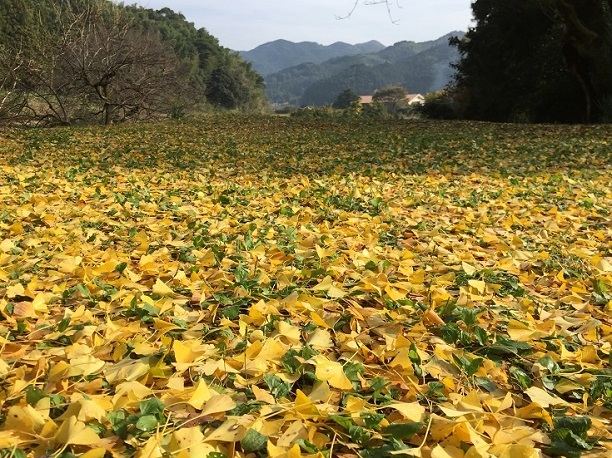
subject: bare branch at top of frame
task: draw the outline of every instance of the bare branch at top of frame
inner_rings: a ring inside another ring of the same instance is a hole
[[[399,0],[364,0],[363,3],[365,5],[374,5],[385,4],[390,21],[394,24],[398,24],[400,20],[394,19],[392,12],[392,8],[395,3],[396,8],[401,8]],[[360,3],[360,0],[355,0],[353,5],[349,12],[345,15],[335,15],[336,19],[341,20],[350,18],[356,10]]]

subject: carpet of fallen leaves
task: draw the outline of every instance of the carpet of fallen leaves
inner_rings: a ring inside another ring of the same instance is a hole
[[[441,458],[568,456],[609,456],[612,451],[612,157],[612,127],[514,126],[476,123],[313,121],[276,117],[212,117],[204,120],[118,127],[0,131],[0,457],[261,457],[419,456]]]

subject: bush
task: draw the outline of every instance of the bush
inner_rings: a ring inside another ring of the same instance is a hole
[[[304,118],[320,119],[329,118],[334,118],[338,117],[342,114],[342,110],[336,110],[329,106],[319,107],[304,107],[297,110],[290,115],[293,116]]]
[[[374,102],[367,104],[363,104],[361,111],[361,116],[365,118],[384,118],[389,116],[388,110],[384,104],[376,102]]]
[[[447,90],[442,90],[431,94],[425,97],[425,103],[416,107],[415,111],[424,117],[431,119],[438,119],[451,120],[460,118],[458,105],[451,94]]]

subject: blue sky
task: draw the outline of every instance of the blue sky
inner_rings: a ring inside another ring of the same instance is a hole
[[[326,45],[340,40],[352,44],[375,40],[388,45],[404,40],[423,41],[435,39],[453,30],[467,30],[471,20],[470,0],[394,0],[392,10],[393,23],[390,19],[385,5],[363,5],[369,0],[359,0],[360,4],[350,18],[338,20],[337,16],[345,16],[352,9],[355,0],[162,0],[137,0],[136,4],[156,10],[166,6],[181,13],[198,28],[203,27],[220,40],[220,45],[236,50],[249,50],[261,44],[281,38],[296,42],[313,41]],[[126,4],[135,3],[128,0]]]

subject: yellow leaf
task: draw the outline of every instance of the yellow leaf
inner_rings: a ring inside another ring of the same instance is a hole
[[[72,416],[62,423],[55,435],[55,441],[61,444],[72,445],[87,445],[91,446],[97,444],[100,440],[100,439],[93,429],[87,427],[85,423],[77,420],[75,416]]]
[[[294,406],[295,410],[302,415],[307,416],[315,416],[319,415],[319,411],[311,399],[307,396],[299,389],[296,389],[296,396]]]
[[[211,390],[207,383],[201,378],[200,379],[191,397],[187,403],[196,409],[201,410],[203,405],[213,397],[216,393],[215,391]]]
[[[334,255],[336,252],[332,249],[326,249],[316,244],[315,249],[317,254],[320,259],[323,259]]]
[[[275,445],[270,441],[268,441],[267,444],[267,453],[269,457],[284,458],[286,458],[287,454],[287,449],[283,447],[279,447]]]
[[[153,293],[158,295],[161,296],[173,296],[175,295],[174,291],[158,278],[153,286],[152,291]]]
[[[147,441],[145,445],[139,449],[134,458],[161,458],[164,456],[164,452],[161,446],[159,438],[155,436],[151,436]]]
[[[296,443],[287,451],[287,458],[300,458],[302,457],[300,445]]]
[[[469,281],[468,279],[468,284],[472,287],[477,290],[479,294],[483,294],[484,293],[486,288],[486,284],[484,281],[471,279]]]
[[[537,387],[533,386],[524,391],[529,397],[532,401],[538,404],[544,408],[547,408],[552,405],[557,405],[562,404],[567,405],[567,402],[560,398],[551,395],[544,390]]]
[[[477,269],[473,266],[465,262],[463,262],[461,263],[463,271],[467,274],[467,275],[472,276],[477,272]]]
[[[80,458],[103,458],[106,454],[107,450],[106,449],[102,447],[98,447],[88,451],[81,455],[80,454]]]
[[[68,372],[67,376],[89,376],[101,370],[105,366],[105,362],[91,355],[85,355],[80,357],[71,359],[70,362],[70,368]]]
[[[519,321],[514,319],[510,319],[508,323],[507,330],[508,334],[510,335],[511,339],[522,342],[528,342],[534,335],[538,333],[535,329],[533,329],[528,325]]]
[[[224,412],[234,409],[236,407],[236,403],[232,400],[230,396],[223,394],[214,396],[209,400],[208,400],[202,409],[201,414],[204,415],[209,415],[217,413]]]
[[[465,455],[463,451],[459,448],[455,447],[451,445],[442,446],[439,444],[434,447],[431,453],[431,458],[463,458]]]
[[[239,423],[239,419],[235,418],[230,418],[218,427],[212,430],[204,439],[207,442],[217,441],[224,442],[237,442],[243,439],[248,429],[243,425]]]
[[[198,445],[202,443],[204,439],[204,436],[199,427],[195,426],[196,427],[183,428],[179,429],[172,433],[172,439],[168,447],[170,452],[178,452]]]
[[[255,397],[256,401],[264,402],[268,404],[275,404],[276,402],[275,398],[267,391],[260,388],[255,385],[254,384],[251,388]]]
[[[15,445],[19,443],[19,439],[14,433],[14,431],[8,431],[0,431],[0,449],[5,449],[15,447]]]
[[[487,451],[492,455],[498,458],[537,458],[541,456],[538,450],[533,447],[524,445],[516,444],[505,444],[501,445],[496,445]]]
[[[45,424],[46,420],[42,414],[31,406],[30,405],[22,406],[14,405],[8,411],[6,421],[4,426],[7,430],[11,430],[20,432],[24,432],[28,434],[38,434]]]
[[[4,239],[0,244],[0,248],[4,253],[8,253],[16,247],[13,241],[9,239]]]
[[[330,289],[333,285],[332,277],[328,275],[320,282],[316,285],[311,288],[312,290],[317,291],[326,291]]]
[[[411,403],[403,402],[397,402],[388,406],[394,409],[401,413],[404,417],[412,422],[420,422],[423,418],[426,411],[425,407],[416,402]]]
[[[134,360],[130,359],[124,359],[114,364],[106,363],[104,371],[104,374],[108,382],[112,384],[120,380],[134,381],[147,374],[151,367],[141,359]]]
[[[193,346],[199,342],[193,341],[187,341],[175,340],[172,345],[173,352],[177,363],[193,363],[198,356],[204,354],[204,351],[193,351]]]
[[[326,349],[333,348],[333,342],[331,338],[331,334],[326,330],[317,328],[311,335],[308,340],[308,344],[313,348],[318,351]]]
[[[79,267],[83,259],[81,256],[72,257],[71,256],[65,257],[62,261],[58,263],[58,271],[69,274],[74,273]]]
[[[391,285],[387,285],[384,289],[387,294],[391,300],[396,301],[398,301],[406,298],[406,294],[401,292],[397,289],[392,287]]]
[[[17,283],[15,284],[10,286],[6,288],[6,296],[10,299],[14,298],[17,296],[23,296],[25,292],[25,290],[22,284],[21,283]]]
[[[137,404],[143,399],[153,394],[152,390],[146,386],[136,381],[127,381],[116,385],[115,394],[112,399],[113,404],[115,409],[120,408],[128,404]]]
[[[330,360],[321,354],[320,354],[311,359],[316,365],[315,375],[320,380],[326,381],[333,387],[344,390],[351,390],[353,387],[351,382],[344,373],[342,364]]]

